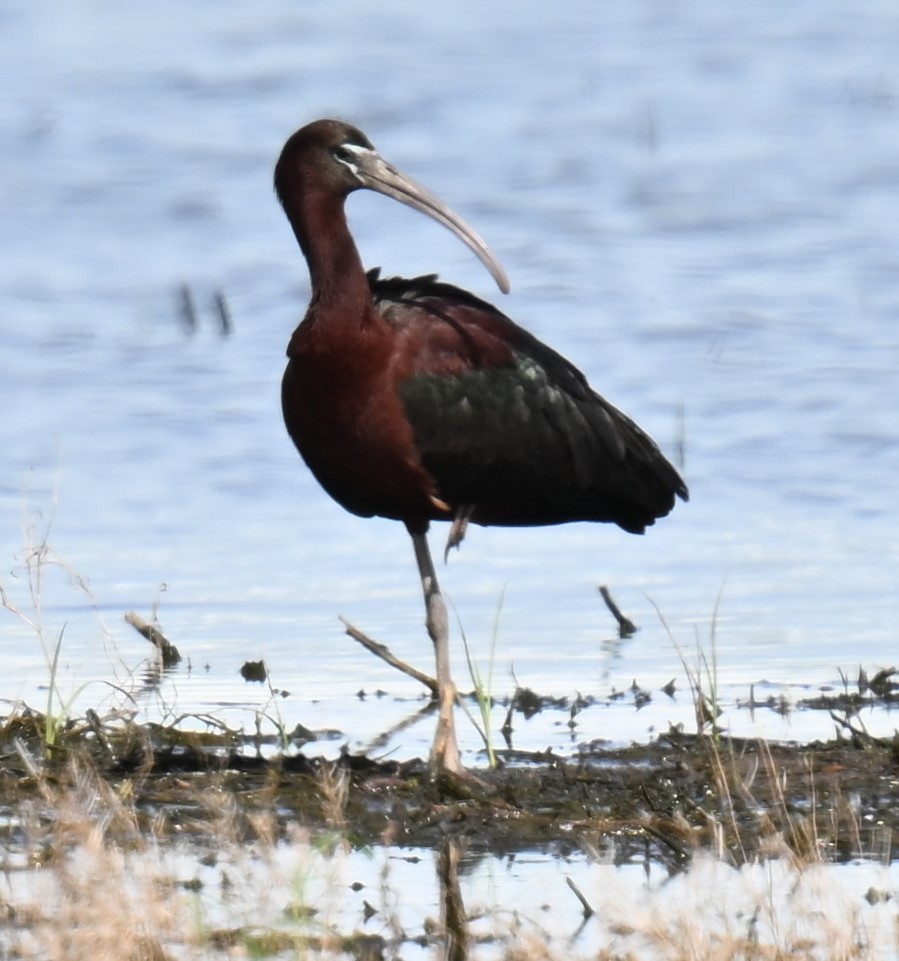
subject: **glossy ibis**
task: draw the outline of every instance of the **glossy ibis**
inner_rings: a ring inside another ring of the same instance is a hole
[[[467,524],[523,526],[583,521],[611,522],[638,534],[689,495],[683,480],[652,441],[638,426],[592,390],[577,368],[488,303],[431,275],[411,279],[381,278],[377,269],[366,273],[345,219],[345,197],[359,188],[372,189],[427,214],[454,232],[482,261],[504,293],[509,289],[506,275],[481,238],[439,199],[384,160],[361,131],[341,121],[319,120],[300,129],[287,140],[274,171],[275,189],[310,269],[312,296],[306,315],[291,337],[282,388],[283,417],[292,440],[322,487],[350,513],[401,520],[411,536],[425,599],[427,627],[435,648],[439,719],[430,761],[435,770],[463,773],[453,722],[455,692],[449,665],[447,616],[425,534],[432,520],[451,521],[449,545],[462,539]]]

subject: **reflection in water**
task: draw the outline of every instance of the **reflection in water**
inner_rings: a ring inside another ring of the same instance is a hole
[[[423,719],[432,715],[436,710],[436,704],[430,700],[424,706],[419,707],[396,723],[379,734],[362,748],[362,754],[369,756],[375,756],[380,752],[387,748],[394,739],[403,732],[419,723]]]
[[[456,838],[446,836],[436,858],[436,869],[439,889],[443,943],[443,952],[441,956],[445,961],[467,961],[469,950],[469,937],[466,916],[459,879],[459,866],[461,858],[461,842]]]

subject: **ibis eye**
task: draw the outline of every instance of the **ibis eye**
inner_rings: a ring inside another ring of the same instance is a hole
[[[333,156],[339,161],[348,165],[353,166],[356,158],[352,150],[348,147],[344,145],[340,145],[333,149]]]

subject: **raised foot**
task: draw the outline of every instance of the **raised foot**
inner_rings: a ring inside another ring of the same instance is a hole
[[[449,531],[444,552],[444,563],[446,563],[451,549],[458,549],[465,537],[470,520],[474,509],[474,505],[463,505],[457,509]]]

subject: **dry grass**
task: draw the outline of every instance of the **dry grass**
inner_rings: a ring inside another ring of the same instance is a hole
[[[578,882],[596,913],[576,924],[575,900],[565,887],[563,863],[541,865],[544,907],[532,893],[521,903],[505,903],[502,883],[488,896],[466,873],[478,867],[449,842],[435,860],[437,884],[427,863],[417,865],[418,886],[394,875],[393,859],[405,853],[389,847],[362,855],[345,842],[347,782],[338,770],[324,765],[317,786],[329,832],[315,836],[298,824],[279,831],[275,795],[254,797],[252,805],[212,782],[195,791],[187,782],[180,814],[139,809],[131,781],[112,786],[87,762],[74,760],[65,769],[42,775],[38,793],[15,814],[6,849],[0,907],[0,957],[25,961],[150,961],[262,957],[371,959],[428,956],[538,961],[585,957],[622,961],[870,961],[895,956],[899,941],[896,911],[885,868],[866,899],[846,881],[845,870],[828,864],[815,843],[815,825],[788,817],[770,828],[769,854],[737,867],[711,852],[695,852],[689,869],[666,878],[657,867],[648,879],[598,857]],[[370,861],[364,885],[357,882],[362,858]],[[728,784],[731,791],[749,791],[747,783]]]
[[[162,945],[176,937],[187,921],[182,908],[171,896],[172,880],[159,861],[157,840],[152,831],[143,830],[125,784],[118,792],[89,769],[74,762],[64,781],[42,780],[39,802],[34,800],[20,810],[20,842],[10,847],[5,866],[6,889],[3,908],[8,917],[6,933],[0,936],[5,956],[20,958],[74,959],[97,958],[153,959],[166,957]]]
[[[347,855],[336,845],[325,853],[299,825],[279,837],[275,812],[255,798],[251,812],[241,806],[237,797],[213,784],[195,791],[185,782],[183,806],[175,819],[165,811],[139,811],[131,781],[112,787],[88,762],[74,760],[66,768],[41,778],[39,793],[17,813],[3,865],[5,887],[0,895],[0,957],[54,961],[155,961],[167,958],[240,957],[282,952],[332,955],[354,943],[354,935],[337,934],[328,921],[340,906],[332,903],[342,889],[338,879]],[[339,815],[340,782],[330,773],[322,778],[321,791],[330,816]]]

